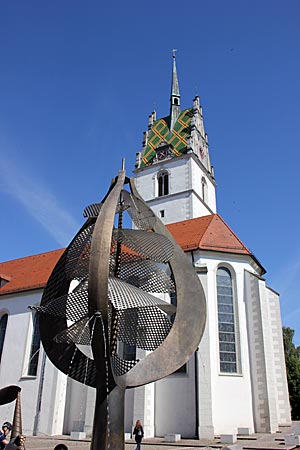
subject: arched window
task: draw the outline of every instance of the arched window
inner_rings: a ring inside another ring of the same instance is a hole
[[[0,362],[1,360],[1,359],[4,343],[6,331],[7,323],[8,319],[8,315],[6,314],[5,314],[1,317],[0,322]]]
[[[237,357],[236,340],[235,319],[233,291],[232,277],[230,271],[224,267],[220,267],[217,271],[217,293],[218,315],[219,346],[220,364],[220,372],[227,373],[237,373]]]
[[[169,175],[167,171],[163,171],[158,174],[158,195],[159,197],[163,196],[168,195],[169,191]]]
[[[31,345],[29,362],[28,367],[28,372],[27,374],[32,376],[36,376],[37,372],[39,356],[40,342],[39,318],[39,314],[34,314],[33,321],[33,328]]]
[[[207,202],[207,183],[205,178],[203,176],[201,180],[202,192],[202,198],[204,202]]]

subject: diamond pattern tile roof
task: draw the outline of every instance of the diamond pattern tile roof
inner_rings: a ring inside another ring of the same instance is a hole
[[[172,130],[170,132],[169,125],[170,117],[162,118],[155,121],[149,133],[147,145],[145,150],[142,156],[141,167],[145,167],[152,159],[156,154],[155,149],[163,142],[167,142],[172,148],[172,153],[174,157],[181,155],[187,144],[187,139],[190,134],[190,129],[191,117],[193,116],[192,107],[181,112]]]

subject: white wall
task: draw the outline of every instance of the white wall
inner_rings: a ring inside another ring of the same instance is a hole
[[[38,369],[36,377],[27,375],[29,360],[33,326],[32,325],[32,313],[28,308],[29,305],[36,305],[40,303],[42,293],[41,289],[32,291],[24,292],[13,295],[0,296],[0,315],[8,312],[8,319],[2,356],[0,370],[0,386],[3,387],[12,384],[16,384],[22,388],[21,392],[23,427],[24,434],[32,434],[35,427],[38,427],[39,432],[47,434],[60,434],[62,431],[62,423],[64,404],[64,375],[58,373],[57,370],[48,360],[45,367],[43,389],[41,393],[40,377],[42,366],[42,359],[43,349],[40,350]],[[12,421],[13,417],[14,402],[0,407],[0,415],[2,419]],[[42,414],[38,416],[38,402],[40,391],[42,396]],[[62,382],[62,389],[58,388],[60,382]]]
[[[156,163],[143,169],[139,169],[135,171],[135,183],[138,191],[143,198],[149,205],[157,216],[166,224],[203,216],[216,212],[216,205],[215,186],[211,179],[205,172],[203,167],[193,154],[188,154],[183,156]],[[158,188],[157,175],[162,170],[167,170],[169,173],[169,194],[158,198]],[[207,197],[206,202],[203,202],[202,195],[202,177],[205,178],[207,186]],[[164,216],[162,219],[160,211],[164,209]]]
[[[195,262],[196,268],[205,266],[207,270],[207,324],[206,326],[209,330],[209,348],[210,356],[209,360],[210,364],[211,404],[213,421],[212,425],[215,434],[226,433],[236,433],[238,427],[247,427],[252,431],[254,430],[252,404],[252,395],[249,364],[248,343],[248,339],[246,325],[246,317],[243,294],[244,284],[244,267],[250,268],[246,257],[221,254],[208,255],[210,254],[203,252],[201,257],[198,251],[195,255]],[[219,364],[218,314],[217,307],[216,274],[217,270],[220,265],[227,267],[231,271],[233,279],[236,302],[236,308],[235,312],[239,330],[237,337],[237,346],[239,350],[238,354],[240,359],[240,370],[238,374],[226,374],[220,373]]]
[[[193,354],[187,365],[187,373],[176,373],[155,383],[156,387],[155,396],[155,430],[156,436],[163,436],[167,433],[179,433],[184,437],[194,437],[196,433],[196,424],[195,385],[195,358]]]

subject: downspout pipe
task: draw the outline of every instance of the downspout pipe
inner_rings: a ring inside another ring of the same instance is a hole
[[[198,384],[199,380],[199,375],[198,364],[199,366],[198,360],[199,356],[198,355],[199,351],[199,347],[198,346],[194,354],[194,358],[195,376],[194,375],[195,383],[195,435],[196,439],[199,439],[199,388]],[[195,252],[191,251],[191,254],[192,264],[195,269],[195,262],[194,253]]]

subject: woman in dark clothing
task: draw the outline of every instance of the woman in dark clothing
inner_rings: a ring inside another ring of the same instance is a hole
[[[136,449],[136,450],[140,450],[141,448],[141,442],[144,435],[143,428],[140,420],[137,420],[136,423],[133,433],[134,436],[135,434],[135,440],[137,444]]]

